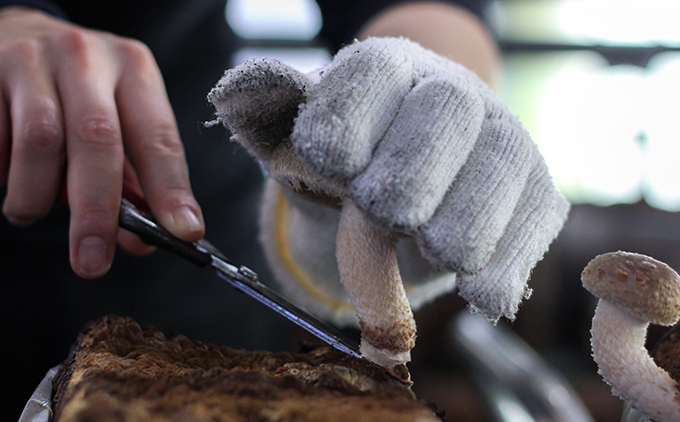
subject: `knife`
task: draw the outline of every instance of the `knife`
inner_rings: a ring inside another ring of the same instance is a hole
[[[137,235],[146,243],[163,248],[180,256],[201,267],[210,267],[224,280],[230,285],[266,306],[336,349],[356,358],[362,358],[358,345],[339,331],[298,306],[260,282],[256,273],[247,267],[233,264],[214,246],[204,238],[194,243],[180,240],[154,221],[142,196],[129,184],[125,183],[120,207],[119,226]]]

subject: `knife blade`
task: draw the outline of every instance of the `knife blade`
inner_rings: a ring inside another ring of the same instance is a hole
[[[119,221],[120,227],[137,234],[145,243],[163,248],[180,256],[199,266],[212,268],[220,278],[239,291],[256,300],[336,349],[356,358],[362,358],[358,345],[341,332],[298,306],[259,281],[256,273],[247,267],[233,264],[215,247],[211,243],[204,239],[192,243],[179,239],[155,222],[149,214],[141,212],[137,206],[127,198],[135,199],[136,195],[128,193],[124,188],[124,196],[121,202]]]

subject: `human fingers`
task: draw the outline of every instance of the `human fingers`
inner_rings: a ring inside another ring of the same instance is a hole
[[[152,212],[161,225],[180,238],[189,241],[196,241],[204,236],[204,224],[201,210],[192,193],[184,150],[170,104],[166,94],[161,75],[149,50],[141,43],[129,39],[117,46],[119,56],[123,58],[123,71],[115,90],[115,98],[119,113],[126,153],[136,173]]]
[[[142,193],[140,184],[135,169],[126,156],[124,163],[124,169],[123,174],[124,180],[123,195],[135,205],[142,208],[140,211],[149,212],[146,202],[146,199]],[[118,235],[118,245],[129,254],[139,256],[147,255],[155,251],[157,248],[144,242],[139,236],[123,228],[119,228]],[[126,190],[128,191],[126,197]]]
[[[102,54],[108,53],[101,40],[91,33],[72,31],[61,38],[61,59],[56,67],[56,76],[63,109],[65,124],[67,163],[67,186],[71,213],[70,232],[70,248],[71,264],[75,272],[84,278],[97,278],[106,273],[110,267],[114,256],[118,226],[118,217],[123,179],[124,154],[118,115],[114,95],[114,90],[118,69],[108,61],[99,60]]]
[[[153,252],[157,249],[156,246],[148,245],[135,234],[127,230],[121,228],[118,232],[117,240],[120,247],[128,253],[135,256],[145,256]]]
[[[3,212],[10,222],[17,225],[28,225],[45,216],[50,212],[61,183],[65,152],[63,126],[61,108],[54,84],[46,71],[49,67],[43,58],[43,47],[36,43],[22,43],[14,46],[11,54],[6,55],[0,67],[0,72],[4,75],[5,88],[10,106],[11,119],[6,122],[12,129],[11,136],[6,133],[2,148],[8,155],[7,170],[7,193],[3,206]]]

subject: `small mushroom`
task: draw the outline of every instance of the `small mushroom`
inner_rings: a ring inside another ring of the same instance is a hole
[[[592,323],[591,338],[593,357],[599,368],[599,373],[612,388],[613,393],[626,401],[629,406],[656,422],[680,421],[680,393],[677,382],[672,379],[668,373],[655,364],[645,347],[648,324],[671,325],[680,320],[680,276],[667,265],[648,256],[620,251],[597,256],[585,268],[582,273],[583,286],[599,299]]]
[[[349,198],[344,198],[337,238],[336,252],[341,281],[349,295],[362,329],[362,337],[360,349],[363,356],[380,365],[390,367],[410,361],[410,351],[415,345],[416,329],[414,317],[404,289],[397,261],[396,246],[397,239],[395,235],[367,221],[363,214]]]
[[[382,366],[391,367],[408,362],[410,358],[410,351],[415,345],[416,327],[397,264],[395,235],[369,222],[347,195],[347,187],[343,181],[321,178],[304,166],[296,154],[289,136],[300,104],[306,100],[311,83],[304,75],[278,62],[271,60],[252,60],[228,71],[208,95],[209,101],[215,106],[217,120],[233,132],[233,138],[264,164],[269,174],[284,188],[325,204],[342,207],[336,243],[336,254],[341,281],[350,298],[362,329],[361,353],[366,358]]]
[[[305,168],[293,150],[290,140],[286,139],[280,143],[273,152],[268,166],[270,175],[282,185],[298,193],[327,204],[339,204],[341,212],[336,241],[336,255],[341,282],[349,296],[360,324],[362,335],[360,350],[364,357],[382,366],[391,367],[410,361],[410,350],[415,346],[416,328],[414,317],[401,278],[397,260],[396,245],[398,239],[396,235],[371,223],[347,195],[347,190],[343,184],[321,178]]]

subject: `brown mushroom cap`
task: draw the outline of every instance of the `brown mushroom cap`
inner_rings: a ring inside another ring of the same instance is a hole
[[[664,325],[673,325],[680,317],[680,277],[674,270],[664,263],[644,255],[620,251],[601,255],[594,258],[584,269],[581,276],[584,288],[594,295],[621,307],[637,317],[655,324]]]

